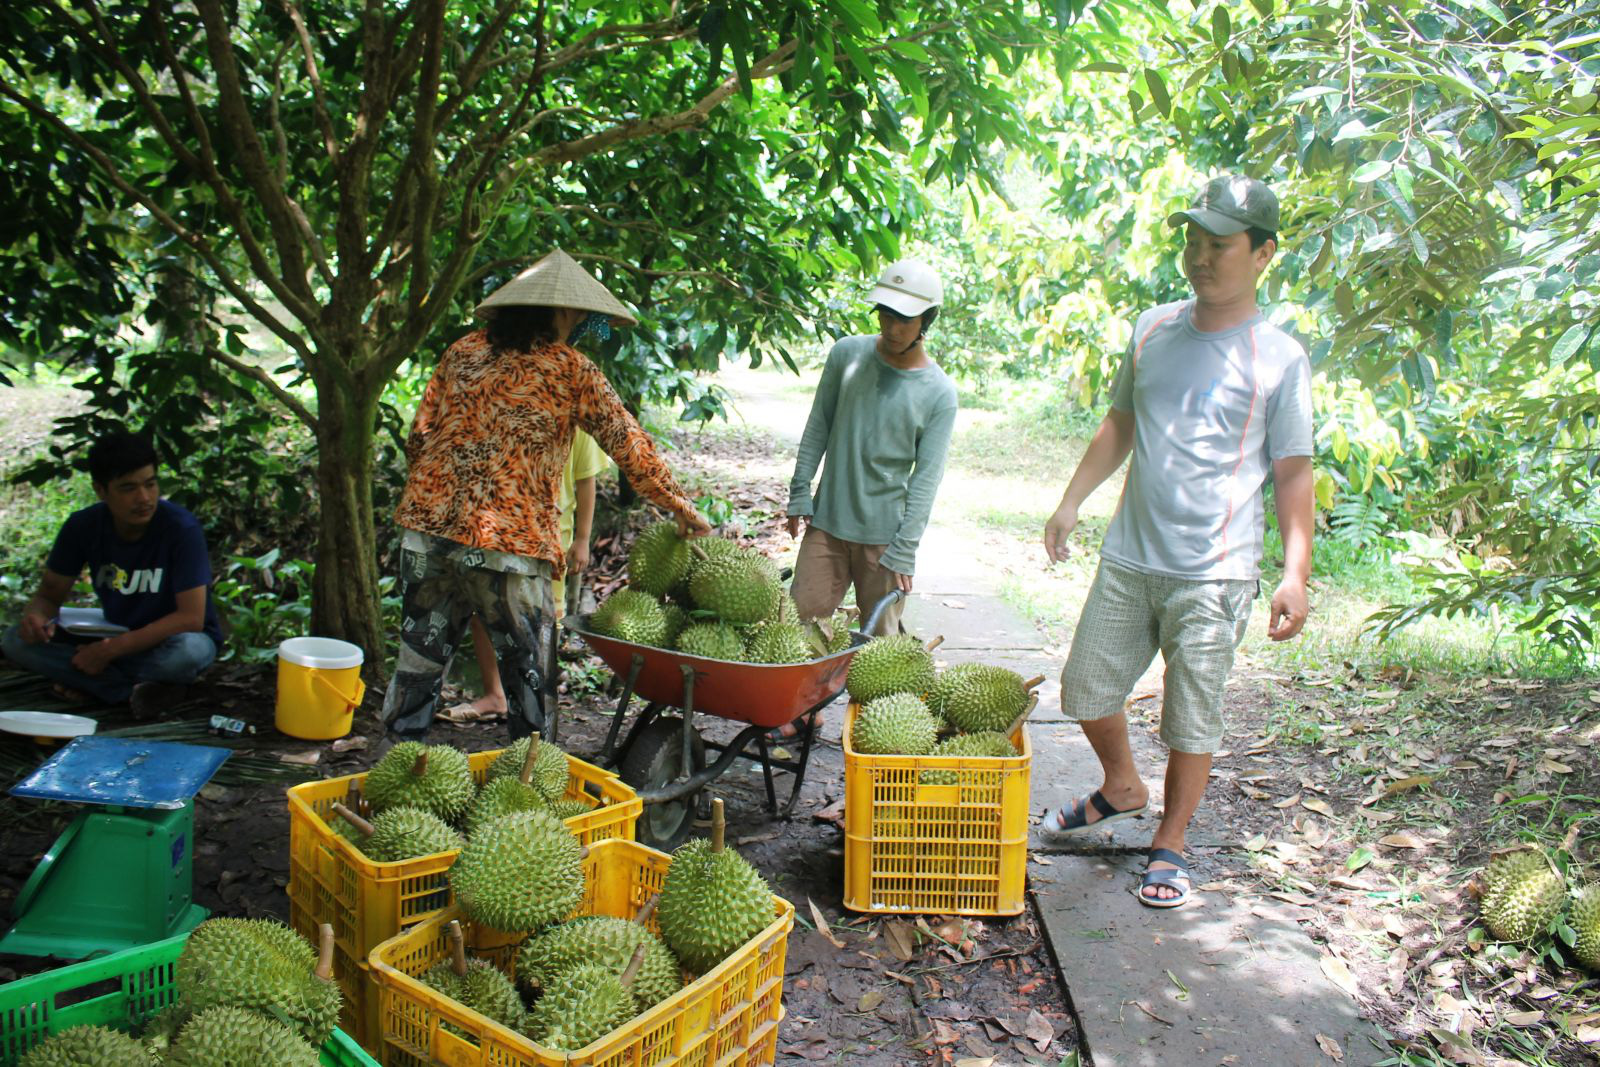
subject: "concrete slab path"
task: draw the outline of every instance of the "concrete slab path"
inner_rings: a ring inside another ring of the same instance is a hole
[[[1099,764],[1079,728],[1061,715],[1058,677],[1066,634],[1045,636],[1000,596],[997,576],[983,568],[965,532],[940,522],[938,506],[919,550],[914,590],[904,615],[907,629],[925,638],[945,636],[935,658],[945,663],[981,660],[1045,679],[1030,726],[1033,748],[1029,885],[1070,995],[1094,1067],[1293,1067],[1334,1064],[1367,1067],[1388,1055],[1375,1027],[1361,1018],[1352,999],[1321,972],[1319,951],[1294,921],[1202,889],[1185,909],[1162,910],[1145,907],[1135,898],[1145,850],[1159,815],[1159,785],[1167,751],[1143,724],[1133,723],[1135,755],[1152,787],[1151,815],[1063,842],[1044,838],[1036,828],[1046,809],[1099,786]],[[735,418],[771,431],[780,447],[793,450],[808,409],[809,396],[792,390],[793,379],[734,367],[718,377],[734,393]],[[1188,840],[1196,886],[1207,884],[1211,856],[1238,843],[1227,827],[1214,824],[1203,805]],[[1135,689],[1135,699],[1159,699],[1160,659]]]

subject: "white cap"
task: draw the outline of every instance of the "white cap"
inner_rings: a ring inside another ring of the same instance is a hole
[[[481,317],[491,308],[511,306],[541,306],[573,308],[610,315],[613,325],[636,325],[636,319],[629,309],[567,253],[557,248],[539,260],[495,291],[476,307],[476,314]]]
[[[916,317],[942,302],[942,282],[936,270],[926,263],[915,259],[904,259],[887,266],[875,287],[866,295],[867,302],[873,305],[884,305],[908,318]]]

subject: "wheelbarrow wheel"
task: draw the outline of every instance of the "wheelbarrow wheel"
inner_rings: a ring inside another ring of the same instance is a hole
[[[620,776],[626,784],[641,792],[662,788],[705,768],[705,749],[697,731],[691,738],[691,768],[683,769],[681,744],[682,718],[661,718],[647,726],[631,744],[619,768]],[[637,835],[640,843],[669,852],[684,842],[692,831],[696,809],[696,795],[692,794],[673,801],[646,805],[637,823]]]

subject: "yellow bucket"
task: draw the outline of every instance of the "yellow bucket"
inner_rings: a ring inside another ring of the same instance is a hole
[[[361,648],[345,641],[321,637],[298,637],[285,640],[279,645],[275,725],[280,732],[301,739],[322,740],[342,737],[350,733],[354,709],[364,697],[365,685],[360,676],[363,654]]]

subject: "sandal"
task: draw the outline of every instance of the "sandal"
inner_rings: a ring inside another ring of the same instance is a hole
[[[1152,870],[1147,866],[1138,893],[1140,903],[1153,908],[1176,908],[1188,902],[1191,895],[1191,877],[1184,858],[1173,850],[1162,848],[1150,848],[1146,864],[1153,862],[1163,862],[1175,865],[1174,867]],[[1166,898],[1148,896],[1146,890],[1158,886],[1164,886],[1177,892],[1177,896]]]
[[[1103,826],[1120,820],[1141,816],[1146,810],[1148,804],[1132,809],[1118,809],[1111,805],[1100,791],[1096,790],[1086,798],[1076,802],[1070,810],[1065,805],[1047,814],[1041,826],[1045,832],[1061,836],[1066,836]],[[1101,817],[1092,822],[1087,821],[1088,808],[1091,804]]]

